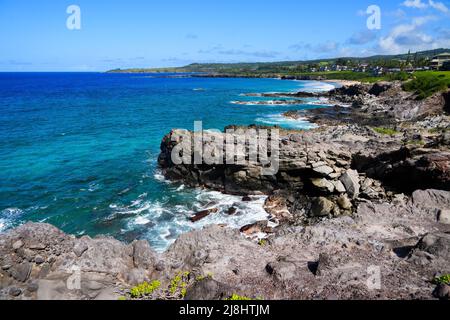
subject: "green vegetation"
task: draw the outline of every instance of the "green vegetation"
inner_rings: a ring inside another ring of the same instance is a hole
[[[187,287],[189,280],[189,278],[190,272],[185,271],[187,272],[179,272],[171,281],[169,291],[172,296],[180,295],[182,298],[186,295]]]
[[[426,66],[429,59],[434,56],[448,51],[448,49],[437,49],[419,52],[414,54],[408,53],[396,55],[378,55],[364,58],[358,57],[346,57],[326,59],[310,60],[271,62],[241,63],[194,63],[183,67],[163,68],[139,68],[120,70],[122,69],[114,69],[107,72],[122,72],[151,73],[166,72],[192,72],[215,73],[246,76],[281,75],[288,75],[301,74],[307,71],[308,67],[318,68],[328,66],[335,64],[351,68],[361,64],[376,65],[387,68],[396,68],[403,69],[410,65],[418,67]]]
[[[189,69],[181,67],[180,68],[174,67],[176,68],[167,67],[169,68],[154,68],[152,69],[140,68],[120,69],[120,68],[107,71],[109,73],[174,73],[191,72]]]
[[[393,136],[399,133],[399,132],[395,130],[390,128],[377,127],[372,129],[374,130],[374,131],[380,134],[384,135],[388,135]]]
[[[426,71],[422,72],[414,72],[412,80],[404,83],[402,88],[407,91],[413,92],[418,95],[418,99],[423,99],[428,97],[432,95],[437,92],[447,90],[450,86],[450,71]]]
[[[264,300],[264,298],[262,297],[258,297],[255,299],[244,296],[241,296],[237,294],[233,293],[232,296],[225,299],[223,300],[230,301],[245,301],[260,300]]]
[[[134,287],[130,290],[130,294],[132,298],[139,298],[152,294],[153,292],[161,287],[161,282],[157,280],[150,282],[150,284],[146,282]]]
[[[450,285],[450,274],[447,274],[442,276],[434,278],[432,282],[437,285],[442,284]]]
[[[344,80],[355,81],[366,82],[371,83],[383,80],[388,80],[387,77],[372,76],[371,73],[367,72],[342,71],[329,71],[327,72],[318,72],[298,73],[294,73],[291,75],[302,77],[308,77],[312,79],[317,78],[328,80]]]
[[[450,85],[450,71],[429,71],[405,72],[412,69],[428,66],[430,59],[436,55],[447,51],[450,49],[438,49],[428,51],[395,55],[381,55],[363,58],[348,57],[305,61],[291,61],[260,63],[209,63],[203,64],[195,63],[181,67],[147,69],[143,68],[125,69],[126,70],[116,69],[107,71],[113,73],[193,73],[210,74],[219,76],[240,77],[278,77],[295,78],[309,80],[344,80],[371,83],[382,81],[404,81],[403,90],[414,92],[418,99],[424,99],[437,92],[447,89]],[[346,70],[344,71],[329,71],[331,70]]]
[[[406,142],[407,145],[411,145],[421,147],[425,145],[426,144],[425,141],[421,140],[411,140]]]
[[[259,245],[261,246],[265,246],[267,244],[267,240],[265,239],[260,239],[258,242]]]
[[[212,279],[212,275],[213,274],[209,273],[206,275],[197,276],[195,280],[198,282],[202,281],[206,279]]]
[[[412,75],[410,73],[404,72],[398,72],[385,76],[386,80],[393,81],[405,81],[411,79]]]
[[[224,300],[231,301],[249,301],[254,300],[248,297],[242,296],[236,294],[232,294],[232,296],[228,298],[227,298]]]
[[[429,128],[428,133],[433,134],[439,134],[444,133],[450,129],[447,128],[437,127],[435,128],[430,129]]]
[[[128,299],[124,296],[121,296],[117,299],[120,301],[125,301]]]

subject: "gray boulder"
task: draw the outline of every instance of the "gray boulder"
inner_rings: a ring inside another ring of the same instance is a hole
[[[324,217],[329,215],[332,214],[335,204],[331,201],[324,197],[320,197],[312,200],[311,213],[312,217]]]
[[[206,278],[206,279],[196,282],[188,288],[184,299],[187,300],[223,300],[231,296],[237,290],[234,290],[229,286],[223,283],[221,283],[210,278]]]
[[[450,191],[428,189],[430,190],[419,190],[415,191],[412,195],[412,200],[413,204],[419,207],[435,210],[435,209],[442,210],[450,210]]]
[[[446,259],[450,259],[450,234],[446,233],[442,233],[438,232],[439,233],[430,233],[424,236],[419,242],[416,247],[416,250],[422,251],[432,255],[436,257]]]
[[[152,249],[147,241],[139,240],[134,242],[133,243],[133,260],[135,268],[140,268],[152,271],[154,268],[157,258],[156,260],[157,253]]]
[[[360,181],[358,172],[354,170],[349,169],[341,176],[340,180],[345,187],[346,190],[349,196],[354,199],[357,198],[360,192]]]

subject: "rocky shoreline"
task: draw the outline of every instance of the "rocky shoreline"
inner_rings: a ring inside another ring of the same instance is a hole
[[[336,107],[288,113],[289,117],[305,117],[321,126],[317,129],[306,131],[280,131],[280,170],[274,176],[262,176],[259,165],[175,165],[169,157],[174,147],[172,138],[178,131],[174,130],[163,138],[158,161],[164,175],[169,179],[189,185],[240,195],[246,200],[255,195],[268,195],[265,208],[269,215],[268,219],[236,230],[223,225],[216,225],[181,235],[167,251],[161,254],[154,252],[145,240],[125,244],[111,238],[74,238],[49,225],[29,223],[0,235],[0,299],[226,299],[234,294],[251,298],[278,299],[450,299],[450,289],[441,276],[450,275],[450,143],[449,92],[437,94],[422,101],[403,91],[399,83],[380,83],[373,85],[352,85],[333,90],[328,93],[299,93],[291,95],[298,98],[325,97]],[[193,216],[191,221],[197,221],[216,212],[212,209]],[[287,94],[270,94],[276,99]]]

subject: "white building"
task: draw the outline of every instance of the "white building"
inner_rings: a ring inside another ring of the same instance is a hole
[[[435,70],[437,70],[441,69],[444,63],[445,62],[450,61],[450,52],[445,52],[447,53],[443,53],[436,56],[431,60],[430,67]]]

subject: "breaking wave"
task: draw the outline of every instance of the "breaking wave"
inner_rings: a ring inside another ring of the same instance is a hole
[[[262,124],[269,125],[278,125],[278,126],[290,129],[310,129],[317,128],[317,125],[310,122],[305,118],[294,119],[286,117],[281,114],[273,114],[257,118],[256,121]]]

